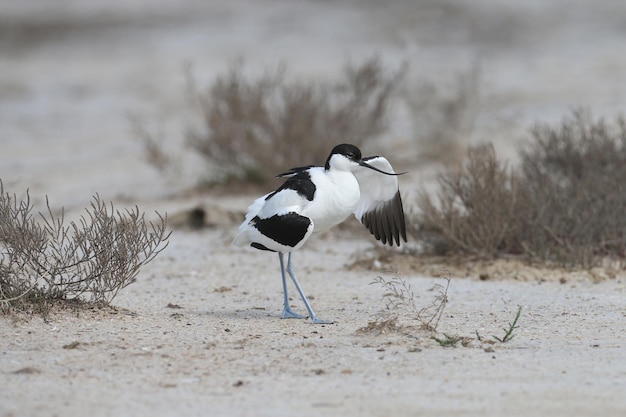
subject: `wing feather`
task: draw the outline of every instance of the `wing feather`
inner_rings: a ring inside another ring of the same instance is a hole
[[[375,238],[383,243],[393,246],[394,242],[399,247],[401,237],[406,243],[406,224],[401,197],[396,176],[388,176],[361,166],[355,173],[361,192],[360,200],[354,212],[356,217],[372,234]],[[377,156],[364,159],[368,164],[387,172],[394,172],[390,163],[383,157]]]

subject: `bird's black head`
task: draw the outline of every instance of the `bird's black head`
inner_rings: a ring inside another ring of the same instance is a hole
[[[361,152],[358,147],[350,144],[341,144],[334,147],[331,152],[327,160],[325,165],[325,169],[330,169],[330,161],[333,155],[340,155],[344,156],[351,161],[358,163],[361,161],[362,156]]]
[[[386,175],[396,176],[405,174],[403,173],[386,172],[368,163],[368,161],[379,157],[371,157],[363,159],[361,152],[356,146],[349,144],[341,144],[334,147],[329,156],[326,162],[325,167],[326,171],[332,168],[344,171],[350,171],[352,172],[359,167],[364,167]]]

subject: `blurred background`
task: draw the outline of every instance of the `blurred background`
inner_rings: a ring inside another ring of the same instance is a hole
[[[47,194],[54,206],[84,207],[96,192],[105,200],[132,202],[163,198],[195,183],[193,158],[177,183],[166,180],[146,160],[145,150],[132,126],[137,119],[162,139],[165,148],[176,151],[188,125],[198,122],[189,111],[185,71],[192,71],[196,84],[206,88],[235,62],[242,61],[252,74],[284,64],[292,76],[304,80],[334,79],[348,63],[376,56],[392,72],[406,67],[404,92],[418,100],[426,85],[453,92],[463,74],[473,74],[474,92],[469,103],[472,125],[458,133],[469,143],[492,141],[502,158],[513,157],[516,145],[526,137],[534,122],[557,123],[576,107],[588,108],[594,116],[612,119],[623,113],[626,106],[626,2],[619,0],[528,0],[520,3],[503,0],[390,0],[301,0],[181,0],[174,2],[162,0],[29,0],[23,1],[1,0],[0,5],[0,174],[5,190],[23,196],[27,188],[37,203]],[[389,114],[389,126],[381,140],[398,145],[399,150],[415,149],[413,139],[421,129],[412,113],[398,107]],[[412,169],[410,159],[402,167]]]

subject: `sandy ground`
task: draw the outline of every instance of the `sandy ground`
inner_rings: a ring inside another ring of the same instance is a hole
[[[388,280],[398,275],[391,272],[346,268],[372,245],[365,240],[341,238],[338,234],[319,238],[294,257],[301,282],[319,316],[337,321],[331,325],[315,325],[303,320],[280,320],[281,288],[276,255],[252,250],[239,250],[228,246],[234,232],[225,229],[173,233],[167,252],[145,268],[138,279],[114,300],[117,308],[54,312],[47,323],[39,317],[1,318],[0,394],[2,416],[127,416],[148,415],[229,416],[408,415],[479,416],[525,415],[580,416],[588,415],[621,416],[626,409],[626,348],[623,331],[626,320],[626,281],[621,277],[594,283],[585,278],[558,282],[562,274],[546,275],[544,280],[516,281],[495,276],[485,281],[470,277],[453,276],[448,290],[449,301],[436,333],[467,338],[455,347],[442,347],[410,317],[401,317],[402,330],[384,332],[362,331],[384,306],[382,286],[369,284],[379,275]],[[415,274],[403,277],[416,292],[416,305],[424,308],[434,300],[433,287],[444,280]],[[514,317],[519,305],[523,310],[512,340],[506,343],[495,342]],[[297,296],[291,301],[295,309],[304,310]]]
[[[573,2],[568,0],[445,2],[368,2],[196,1],[96,1],[74,0],[14,2],[0,1],[0,175],[7,190],[23,198],[27,189],[39,209],[48,195],[55,210],[65,205],[69,218],[78,214],[96,192],[120,208],[138,204],[142,210],[176,214],[202,203],[211,208],[214,227],[195,232],[175,228],[169,248],[139,274],[137,282],[122,291],[111,308],[54,310],[46,322],[40,316],[0,316],[0,416],[401,416],[621,416],[626,415],[626,277],[607,269],[586,273],[530,268],[517,262],[483,264],[414,259],[403,253],[381,254],[367,234],[345,228],[313,240],[295,258],[299,279],[319,316],[337,321],[332,325],[313,325],[303,320],[280,320],[282,296],[278,263],[274,254],[229,247],[242,212],[254,196],[188,195],[180,190],[198,180],[188,172],[173,183],[157,175],[147,163],[129,124],[128,114],[138,115],[175,151],[190,120],[183,92],[183,64],[192,61],[199,84],[206,85],[238,57],[257,69],[285,62],[298,76],[334,77],[349,57],[356,60],[378,54],[390,69],[409,61],[413,78],[448,83],[476,63],[481,68],[481,99],[470,141],[493,140],[504,155],[512,155],[520,137],[534,121],[555,123],[578,104],[609,118],[624,111],[626,100],[625,7],[622,1]],[[435,336],[463,336],[457,347],[442,347],[410,317],[402,316],[400,331],[363,331],[384,306],[382,287],[370,284],[377,276],[392,279],[391,265],[413,287],[418,307],[430,306],[443,279],[434,277],[442,267],[451,270],[449,300]],[[409,143],[416,127],[394,113],[389,137]],[[407,208],[424,172],[403,162],[413,174],[402,179]],[[522,313],[512,341],[496,343],[520,307]],[[300,312],[304,308],[296,295],[291,302]]]

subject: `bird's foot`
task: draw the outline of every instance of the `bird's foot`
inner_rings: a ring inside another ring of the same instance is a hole
[[[334,324],[334,321],[329,321],[321,319],[316,316],[313,316],[311,319],[312,324]]]
[[[282,313],[281,318],[286,319],[291,319],[289,318],[298,319],[305,319],[309,316],[302,315],[295,312],[289,307],[284,307],[284,309]]]

